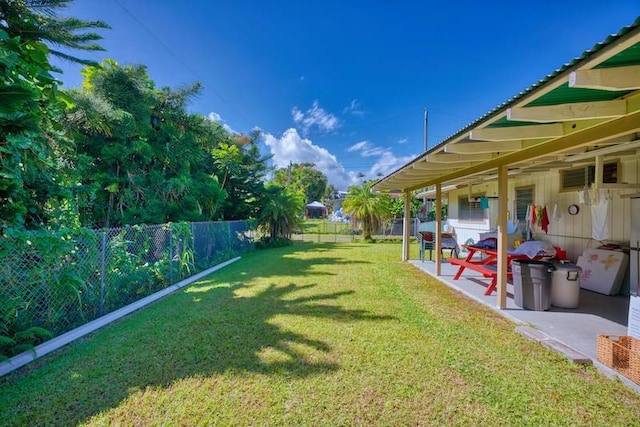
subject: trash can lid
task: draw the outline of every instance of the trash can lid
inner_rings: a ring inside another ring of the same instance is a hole
[[[514,259],[511,263],[511,265],[516,265],[520,270],[525,266],[530,269],[537,271],[546,270],[550,273],[556,269],[552,262],[547,261],[543,261],[536,259]]]
[[[529,265],[535,265],[547,267],[552,269],[556,269],[553,263],[548,261],[539,260],[527,259],[516,259],[518,260],[513,260],[512,263],[526,264]]]
[[[569,263],[563,263],[559,262],[554,264],[556,270],[574,271],[581,272],[583,268],[575,264]]]

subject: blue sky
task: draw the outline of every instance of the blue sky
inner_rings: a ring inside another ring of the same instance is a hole
[[[111,58],[122,64],[144,64],[158,86],[179,86],[199,80],[205,86],[201,95],[191,103],[190,110],[219,121],[234,131],[248,133],[256,127],[264,131],[260,150],[271,155],[274,166],[283,167],[292,162],[312,162],[329,177],[329,182],[344,191],[351,184],[386,175],[424,151],[423,120],[425,107],[429,110],[429,148],[492,109],[635,20],[640,11],[639,1],[540,1],[532,2],[344,0],[307,1],[185,0],[76,0],[63,14],[89,20],[102,19],[113,29],[101,31],[106,52],[83,55],[96,60]],[[65,70],[60,78],[68,88],[81,85],[80,66],[55,63]]]

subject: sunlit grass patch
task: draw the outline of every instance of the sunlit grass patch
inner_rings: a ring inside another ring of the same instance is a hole
[[[640,398],[620,383],[603,377],[593,368],[574,365],[554,353],[515,334],[513,324],[495,312],[469,300],[400,260],[400,244],[304,244],[255,252],[211,276],[0,381],[0,425],[86,424],[91,425],[357,425],[633,425],[640,415]]]

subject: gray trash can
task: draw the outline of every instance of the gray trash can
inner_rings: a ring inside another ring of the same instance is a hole
[[[554,263],[556,269],[552,274],[551,297],[551,305],[563,308],[577,308],[579,304],[580,284],[580,276],[582,269],[581,267],[570,263]]]
[[[552,274],[555,268],[553,263],[544,261],[534,260],[512,260],[512,271],[514,291],[514,300],[516,305],[530,310],[542,311],[549,310],[551,305],[551,294]]]

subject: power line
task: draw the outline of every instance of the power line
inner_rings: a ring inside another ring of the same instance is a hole
[[[113,0],[117,5],[135,21],[137,22],[140,27],[150,35],[172,56],[187,70],[198,80],[202,82],[202,79],[196,71],[191,67],[178,55],[158,36],[135,15],[118,0]],[[215,88],[211,88],[211,91],[224,103],[239,114],[246,120],[248,121],[242,112],[236,108],[219,93]]]

